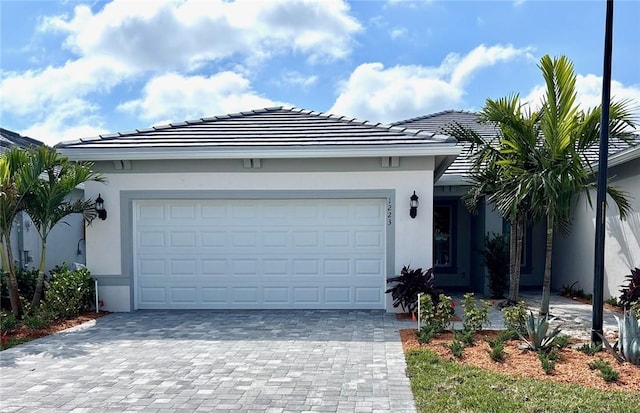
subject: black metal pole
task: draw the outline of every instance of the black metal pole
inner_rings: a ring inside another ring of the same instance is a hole
[[[606,207],[606,200],[608,157],[609,119],[612,52],[613,22],[613,0],[607,0],[604,53],[604,59],[601,113],[601,122],[597,187],[595,251],[594,256],[594,274],[591,341],[596,344],[600,344],[602,340],[600,336],[603,332],[603,294],[604,272],[604,258]]]

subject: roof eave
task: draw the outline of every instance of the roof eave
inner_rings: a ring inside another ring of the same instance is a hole
[[[619,152],[609,157],[608,162],[608,167],[613,167],[627,162],[633,160],[640,158],[640,144],[639,144]]]
[[[201,148],[197,150],[172,148],[119,149],[97,148],[77,148],[63,147],[57,149],[59,153],[73,161],[143,160],[200,159],[245,159],[249,158],[270,159],[313,158],[338,158],[361,157],[394,156],[404,157],[427,156],[457,156],[462,149],[453,143],[429,143],[418,145],[383,145],[354,147],[344,146],[336,146],[329,148],[231,148]]]

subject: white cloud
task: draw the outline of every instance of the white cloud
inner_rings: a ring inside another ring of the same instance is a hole
[[[54,31],[66,37],[62,46],[76,56],[62,65],[33,69],[22,72],[0,72],[0,95],[13,97],[2,100],[0,109],[5,113],[18,116],[34,125],[29,129],[37,139],[65,135],[69,130],[84,131],[95,127],[62,127],[62,119],[70,125],[84,125],[83,119],[96,119],[92,102],[97,102],[124,82],[144,80],[151,73],[161,80],[163,74],[175,71],[188,72],[207,64],[222,61],[228,69],[232,63],[235,71],[246,75],[257,68],[256,64],[274,55],[295,54],[305,57],[311,63],[346,58],[351,52],[354,37],[363,27],[350,13],[349,5],[341,0],[314,1],[310,0],[237,1],[215,0],[206,2],[197,0],[138,1],[114,0],[95,12],[85,4],[76,6],[71,15],[52,16],[41,18],[38,30],[46,35]],[[205,82],[209,89],[202,95],[225,98],[218,107],[193,96],[185,102],[165,102],[168,109],[136,107],[135,102],[165,101],[153,92],[161,89],[152,81],[141,99],[128,104],[147,118],[155,117],[158,112],[174,119],[182,114],[200,113],[192,102],[204,103],[207,112],[240,105],[263,106],[270,102],[251,91],[247,82],[233,81],[221,92],[214,94],[212,83],[217,77],[213,76]],[[74,109],[72,116],[65,107],[85,101]],[[177,113],[169,113],[169,108],[177,109]],[[193,77],[190,84],[196,83],[198,77]],[[232,92],[233,85],[240,89]]]
[[[394,28],[394,29],[390,31],[390,37],[395,40],[402,37],[406,37],[407,33],[408,33],[406,28]]]
[[[301,52],[312,62],[344,58],[351,53],[352,36],[362,29],[360,23],[349,14],[349,5],[341,0],[314,1],[310,0],[278,0],[259,2],[248,0],[227,1],[215,0],[205,2],[200,0],[139,2],[115,0],[94,14],[87,5],[75,6],[73,17],[59,16],[46,18],[40,28],[44,31],[59,31],[67,34],[64,46],[80,56],[113,56],[140,70],[160,70],[198,67],[209,61],[236,56],[258,61],[273,55],[289,52]]]
[[[288,71],[283,74],[281,78],[283,80],[277,82],[278,84],[283,85],[288,85],[298,87],[307,88],[316,84],[319,79],[317,75],[304,75],[296,71]]]
[[[441,110],[455,108],[462,105],[466,86],[472,78],[474,73],[483,68],[522,57],[530,58],[528,49],[518,49],[511,46],[496,46],[488,47],[481,45],[464,56],[449,54],[438,67],[412,66],[397,66],[385,69],[382,63],[366,63],[359,66],[353,71],[349,78],[340,85],[339,94],[330,112],[337,114],[352,116],[373,121],[389,122],[421,115]]]
[[[583,110],[595,107],[601,104],[602,100],[602,77],[591,74],[584,75],[578,74],[576,77],[576,86],[577,102]],[[632,101],[632,109],[640,122],[640,85],[632,85],[626,86],[617,80],[611,80],[611,99],[617,101],[628,100]],[[545,85],[536,85],[526,96],[522,98],[522,101],[528,103],[533,108],[539,108],[545,91]]]
[[[251,89],[250,82],[245,78],[233,72],[221,72],[209,77],[199,76],[185,76],[175,73],[171,73],[155,77],[145,85],[142,98],[126,102],[118,106],[119,110],[132,113],[154,124],[172,122],[246,110],[279,105],[284,105],[260,96]]]
[[[95,92],[107,92],[114,86],[131,73],[127,66],[116,60],[109,58],[92,57],[68,62],[63,66],[29,70],[22,73],[2,73],[2,79],[0,83],[0,93],[4,96],[12,96],[11,100],[3,100],[2,109],[4,111],[22,116],[32,113],[42,113],[50,110],[54,110],[56,106],[74,99],[81,98]]]
[[[32,137],[52,146],[62,141],[94,136],[107,132],[99,116],[96,115],[97,108],[85,100],[76,98],[68,101],[57,104],[53,110],[44,118],[35,122],[26,129],[20,131],[21,134]]]

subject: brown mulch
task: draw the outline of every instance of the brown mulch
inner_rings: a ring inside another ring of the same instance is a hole
[[[53,334],[98,318],[108,314],[108,312],[100,311],[99,313],[93,312],[86,312],[75,318],[66,320],[59,320],[54,322],[50,325],[42,329],[30,329],[23,325],[18,326],[17,328],[6,334],[6,339],[22,339],[26,338],[30,339],[34,339]]]
[[[415,334],[416,329],[401,329],[400,333],[404,351],[415,348],[427,348],[437,353],[440,357],[500,373],[518,377],[529,377],[534,379],[581,385],[586,387],[609,391],[617,391],[640,392],[640,367],[627,363],[619,364],[612,355],[605,351],[600,352],[594,356],[589,356],[575,349],[567,348],[560,350],[561,359],[556,362],[555,370],[549,375],[544,374],[536,352],[517,349],[521,341],[515,340],[507,342],[505,346],[506,359],[502,362],[494,362],[489,356],[488,351],[491,347],[485,342],[485,338],[495,338],[500,332],[493,330],[483,331],[475,335],[476,341],[475,345],[465,348],[461,359],[454,358],[449,349],[442,346],[443,343],[451,343],[454,335],[450,332],[441,333],[428,344],[420,345]],[[618,382],[608,383],[601,378],[598,370],[589,370],[588,363],[600,357],[609,362],[614,369],[620,373]]]

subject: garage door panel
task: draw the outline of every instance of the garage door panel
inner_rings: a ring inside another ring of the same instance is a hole
[[[385,199],[253,200],[208,200],[136,201],[134,218],[134,276],[136,308],[384,308],[385,270],[386,247],[385,242]]]

